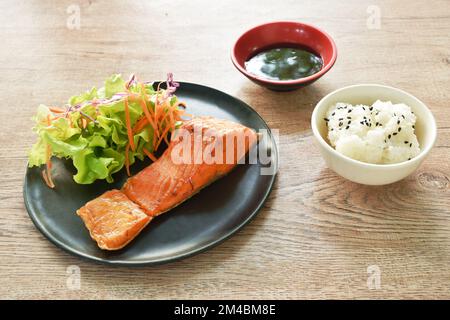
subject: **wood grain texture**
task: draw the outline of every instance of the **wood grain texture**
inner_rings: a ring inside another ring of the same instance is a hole
[[[426,1],[413,0],[383,1],[370,0],[334,1],[225,1],[212,3],[208,1],[99,1],[4,1],[0,5],[4,18],[0,23],[0,35],[3,45],[0,55],[0,82],[2,89],[0,148],[0,298],[39,299],[83,298],[130,299],[194,298],[450,298],[450,85],[450,2],[446,0]],[[34,140],[31,118],[39,103],[60,104],[71,95],[99,84],[109,74],[119,72],[125,75],[135,71],[144,80],[162,79],[168,71],[173,72],[177,80],[202,83],[234,95],[254,107],[272,128],[280,129],[280,147],[281,165],[275,188],[260,214],[237,235],[213,249],[188,259],[163,266],[133,269],[108,267],[80,260],[56,248],[35,229],[24,208],[22,193],[27,151]],[[420,98],[432,109],[438,123],[438,140],[430,155],[417,172],[401,182],[382,187],[361,186],[345,180],[326,168],[314,144],[309,122],[313,108],[320,98],[334,89],[355,83],[380,83],[402,88]],[[251,83],[233,68],[228,55],[234,39],[251,26],[271,20],[300,20],[320,26],[335,38],[339,51],[337,63],[330,73],[311,86],[295,92],[277,93],[265,90]],[[66,26],[67,6],[79,3],[81,11],[81,30],[69,30]],[[81,290],[69,290],[66,285],[68,265],[78,265],[81,269]],[[381,29],[369,30],[366,25],[368,5],[377,5],[381,11]],[[368,265],[378,265],[381,270],[381,288],[376,291],[367,288]]]

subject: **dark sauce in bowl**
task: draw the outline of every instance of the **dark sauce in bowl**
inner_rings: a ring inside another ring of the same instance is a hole
[[[264,50],[251,57],[245,63],[245,67],[247,71],[257,76],[270,80],[281,81],[294,80],[310,76],[320,71],[323,66],[323,61],[320,56],[305,48],[289,46],[277,46],[277,47]]]

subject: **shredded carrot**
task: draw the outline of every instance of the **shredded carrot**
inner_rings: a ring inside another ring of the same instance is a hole
[[[172,115],[172,113],[174,110],[170,105],[169,103],[169,108],[168,106],[167,110],[165,110],[163,117],[161,119],[161,123],[165,123],[164,122],[169,115],[169,114]]]
[[[128,143],[125,149],[125,165],[126,171],[128,176],[131,176],[130,171],[130,167],[129,154],[130,144]]]
[[[43,176],[46,183],[50,188],[54,188],[55,186],[52,179],[51,172],[52,165],[51,158],[51,149],[50,145],[47,145],[47,155],[48,159],[46,163],[46,169],[43,170]]]
[[[169,144],[169,143],[167,135],[165,137],[164,135],[164,140],[168,146]]]
[[[150,113],[149,108],[148,109],[145,101],[142,97],[139,101],[140,101],[141,107],[143,110],[145,115],[148,120],[149,123],[152,127],[155,133],[153,134],[157,135],[156,130],[157,132],[157,128],[154,122]]]
[[[173,132],[175,129],[175,123],[172,112],[169,113],[170,125]]]
[[[130,117],[128,101],[128,97],[127,96],[124,100],[125,110],[125,116],[127,131],[127,133],[130,145],[132,150],[135,151],[134,137],[132,131]]]
[[[137,133],[141,131],[148,123],[148,119],[144,116],[139,120],[138,121],[133,128],[133,133]]]
[[[42,175],[44,180],[48,187],[52,188],[52,190],[55,186],[53,182],[50,174],[49,173],[45,168],[42,172]]]
[[[163,138],[167,144],[169,144],[167,138],[167,134],[170,128],[170,126],[166,126],[165,131],[164,129],[163,133],[159,139],[155,149],[156,150],[159,146],[162,141]]]
[[[169,117],[170,124],[173,131],[175,128],[175,118],[177,118],[179,119],[181,115],[184,115],[184,110],[182,110],[178,109],[178,103],[177,103],[172,106],[169,103],[167,109],[164,115],[160,121],[161,121],[161,123],[164,123],[165,120],[166,122],[166,118]]]
[[[140,102],[145,115],[147,117],[148,121],[151,126],[153,130],[153,147],[155,151],[156,147],[156,143],[155,145],[156,139],[159,139],[159,133],[158,124],[155,116],[154,120],[150,113],[153,113],[152,108],[147,108],[146,99],[147,101],[147,96],[146,96],[144,84],[141,84],[141,89],[143,97],[141,97]],[[155,113],[157,109],[155,103]]]
[[[64,113],[67,111],[59,107],[49,107],[49,110],[55,113]]]
[[[52,152],[51,151],[51,147],[48,143],[47,146],[47,151],[46,149],[47,155],[46,167],[47,168],[42,171],[42,175],[48,187],[53,188],[55,187],[51,175],[51,170],[52,166],[51,157]],[[51,124],[51,119],[50,114],[47,114],[47,125],[50,126]]]
[[[143,150],[146,155],[154,162],[158,160],[157,159],[154,155],[144,148]]]
[[[159,108],[158,101],[158,95],[156,95],[155,98],[155,105],[154,116],[154,120],[156,128],[156,136],[159,140],[159,129],[157,116],[158,106]]]
[[[192,118],[194,116],[192,114],[188,113],[183,113],[184,116]]]

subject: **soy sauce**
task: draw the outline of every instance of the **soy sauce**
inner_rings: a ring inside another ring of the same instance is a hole
[[[323,66],[323,62],[321,57],[308,50],[302,48],[288,47],[276,47],[261,52],[252,57],[245,62],[245,68],[251,73],[257,76],[271,80],[276,80],[280,81],[289,80],[293,80],[306,77],[319,72]]]

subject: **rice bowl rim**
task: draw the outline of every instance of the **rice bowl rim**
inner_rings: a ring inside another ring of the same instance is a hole
[[[437,137],[437,127],[435,117],[429,108],[419,99],[406,91],[390,86],[378,84],[372,84],[359,84],[347,86],[337,89],[324,96],[316,105],[311,116],[311,126],[315,137],[320,144],[333,154],[340,158],[356,165],[361,165],[370,168],[394,168],[417,162],[421,162],[433,147]],[[419,106],[430,116],[431,121],[424,122],[425,131],[431,133],[431,142],[426,144],[421,150],[419,154],[410,160],[389,164],[377,164],[369,163],[353,159],[340,153],[329,144],[320,133],[317,124],[318,110],[329,98],[338,93],[345,90],[358,88],[359,87],[368,87],[366,88],[375,87],[385,89],[392,90],[409,97],[416,101]]]

